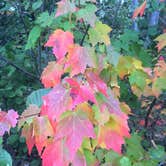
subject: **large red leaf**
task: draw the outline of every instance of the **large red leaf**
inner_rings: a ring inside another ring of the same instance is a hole
[[[64,88],[61,84],[59,84],[53,88],[47,95],[43,96],[43,104],[42,108],[41,115],[46,115],[53,121],[57,121],[62,113],[68,110],[71,110],[72,108],[72,99],[68,90]]]
[[[69,47],[68,51],[68,55],[67,57],[68,59],[65,66],[66,68],[70,67],[71,68],[71,72],[70,75],[72,76],[76,75],[80,73],[84,73],[85,70],[87,66],[94,67],[92,66],[96,66],[95,65],[91,56],[86,48],[75,44],[70,47]]]
[[[77,112],[68,112],[68,115],[64,116],[64,118],[59,122],[57,126],[57,130],[56,134],[55,139],[60,139],[64,138],[66,142],[66,145],[69,150],[71,162],[74,158],[77,151],[80,147],[84,138],[88,137],[95,138],[95,135],[92,123],[89,120],[84,112],[80,111],[75,111]]]
[[[68,31],[66,31],[66,32],[60,29],[58,29],[54,31],[53,34],[50,35],[49,39],[45,45],[45,46],[49,47],[53,47],[53,52],[58,60],[64,58],[64,57],[67,52],[69,46],[73,44],[73,40],[74,38],[72,33]]]
[[[45,88],[48,88],[53,87],[58,84],[60,83],[62,74],[64,73],[63,68],[64,67],[60,64],[54,61],[50,62],[49,62],[47,67],[46,67],[42,73],[41,77],[41,81],[44,85]]]
[[[3,136],[6,131],[9,132],[9,131],[11,127],[15,127],[17,123],[17,119],[19,116],[17,112],[16,112],[12,109],[7,112],[0,111],[0,136]]]

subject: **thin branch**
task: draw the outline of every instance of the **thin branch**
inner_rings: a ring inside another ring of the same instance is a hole
[[[86,36],[88,33],[88,31],[90,27],[90,25],[88,25],[86,29],[85,33],[80,43],[80,44],[82,47]]]
[[[154,98],[150,106],[149,107],[148,111],[147,109],[147,114],[145,118],[145,128],[147,128],[149,120],[149,117],[155,104],[157,100],[158,99]]]
[[[39,77],[38,77],[34,75],[22,68],[15,64],[9,60],[5,58],[1,55],[0,56],[0,60],[5,61],[7,64],[12,66],[21,72],[34,79],[40,80]]]

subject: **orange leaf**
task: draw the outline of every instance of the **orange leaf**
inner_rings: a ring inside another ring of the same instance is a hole
[[[166,46],[166,33],[162,34],[155,39],[155,41],[158,41],[158,43],[156,47],[158,48],[158,52],[163,48]]]
[[[144,11],[146,7],[146,0],[142,3],[142,5],[135,9],[135,10],[133,14],[132,19],[134,19],[139,15],[142,17],[144,13]]]
[[[63,71],[63,67],[62,65],[55,62],[56,61],[53,61],[49,62],[47,67],[46,67],[42,73],[41,78],[41,82],[43,83],[45,88],[55,87],[54,86],[60,83],[61,77],[64,72]]]

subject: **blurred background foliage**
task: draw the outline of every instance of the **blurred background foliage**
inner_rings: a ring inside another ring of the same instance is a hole
[[[27,96],[33,91],[42,87],[40,80],[40,76],[43,69],[53,57],[51,51],[43,46],[52,30],[63,27],[64,30],[69,30],[75,27],[74,23],[69,23],[61,18],[54,18],[57,0],[1,0],[0,3],[0,84],[0,107],[3,111],[12,108],[20,113],[25,109]],[[143,65],[147,67],[153,67],[153,66],[160,55],[166,58],[166,52],[164,48],[159,55],[157,52],[156,44],[153,40],[166,29],[166,1],[160,4],[158,0],[149,0],[144,17],[140,17],[135,20],[131,19],[133,11],[143,1],[133,0],[98,0],[97,3],[98,10],[96,14],[103,22],[111,26],[113,30],[110,35],[112,44],[115,50],[121,54],[132,56],[135,56],[142,61]],[[159,148],[161,154],[160,159],[163,157],[163,151],[162,147],[166,146],[166,137],[161,135],[161,131],[166,133],[163,126],[159,126],[154,124],[150,130],[144,127],[139,124],[140,120],[144,118],[146,113],[146,109],[142,109],[140,103],[135,95],[130,90],[128,82],[120,82],[121,92],[121,100],[126,101],[132,109],[135,116],[131,116],[130,125],[132,132],[140,132],[145,137],[142,142],[144,148],[143,150],[139,140],[136,148],[133,148],[132,142],[137,143],[139,136],[133,136],[132,139],[126,143],[130,144],[125,156],[118,160],[119,164],[123,165],[127,162],[126,166],[130,165],[131,160],[135,160],[135,157],[141,157],[139,156],[130,156],[133,154],[132,150],[141,151],[141,155],[148,154],[147,161],[143,161],[145,166],[152,155],[155,159],[157,151],[152,150],[145,153],[144,149],[150,148],[150,144],[149,140],[152,138],[158,143],[163,146]],[[10,136],[6,134],[3,141],[3,146],[12,156],[14,162],[14,166],[28,165],[35,166],[40,165],[40,159],[35,149],[30,157],[27,153],[27,149],[25,143],[25,139],[20,137],[20,134],[16,128],[11,130]],[[118,155],[110,152],[104,160],[104,161],[108,161],[111,159],[116,162]],[[158,101],[158,104],[166,102],[166,95],[162,95]],[[162,119],[162,115],[158,113],[154,113],[153,118]],[[78,25],[76,40],[80,40],[79,36],[81,32]],[[97,157],[101,157],[104,152],[102,151],[96,153]],[[103,162],[103,157],[99,159]],[[162,160],[156,160],[157,163]]]

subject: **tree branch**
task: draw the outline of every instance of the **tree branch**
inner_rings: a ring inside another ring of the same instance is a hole
[[[0,56],[0,60],[5,61],[7,64],[12,66],[21,72],[27,75],[27,76],[37,80],[40,80],[40,78],[34,75],[22,68],[18,66],[9,60],[5,58],[1,55]]]
[[[89,23],[86,29],[85,33],[80,43],[80,44],[82,47],[86,36],[88,33],[88,31],[90,27]]]
[[[152,111],[152,109],[154,106],[157,100],[155,97],[150,105],[148,111],[147,109],[147,114],[145,118],[145,128],[147,128],[149,120],[149,117]]]

